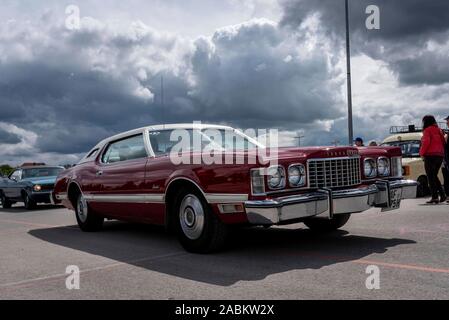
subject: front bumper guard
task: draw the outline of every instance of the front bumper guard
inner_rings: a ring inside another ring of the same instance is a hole
[[[405,199],[412,199],[416,198],[416,190],[418,185],[416,181],[408,180],[398,180],[392,181],[382,180],[365,187],[354,189],[340,190],[322,189],[312,192],[304,194],[257,201],[249,201],[245,202],[245,207],[248,221],[252,224],[261,225],[272,225],[312,217],[325,217],[331,219],[334,215],[343,214],[350,214],[363,212],[373,207],[382,208],[384,211],[398,208],[397,197],[392,196],[392,191],[400,191],[400,200]]]

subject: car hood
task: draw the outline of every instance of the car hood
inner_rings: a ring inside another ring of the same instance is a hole
[[[281,148],[277,149],[275,155],[280,159],[300,159],[323,158],[332,158],[354,156],[361,154],[358,149],[354,147],[297,147],[295,148],[291,147],[289,148]],[[267,149],[266,155],[267,154],[266,158],[268,159],[272,158],[271,155],[273,155],[272,150]]]
[[[56,176],[52,176],[50,177],[46,177],[28,178],[24,179],[21,181],[30,182],[33,184],[46,185],[54,184],[56,180],[57,177]]]

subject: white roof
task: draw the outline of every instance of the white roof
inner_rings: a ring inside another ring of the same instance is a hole
[[[182,124],[177,124],[157,125],[145,127],[140,128],[121,133],[105,139],[99,144],[113,140],[117,140],[132,135],[141,133],[146,130],[153,131],[171,130],[180,129],[197,129],[201,130],[206,129],[215,129],[230,130],[234,130],[233,127],[208,124],[192,123],[186,123]]]
[[[175,124],[157,125],[139,128],[117,134],[113,136],[107,138],[98,143],[95,147],[90,150],[93,150],[97,148],[101,148],[105,144],[111,141],[115,140],[119,140],[126,137],[142,133],[146,130],[153,131],[169,130],[182,129],[197,129],[201,130],[205,129],[230,130],[234,130],[234,128],[227,126],[215,125],[211,124],[195,123],[185,123],[181,124]]]

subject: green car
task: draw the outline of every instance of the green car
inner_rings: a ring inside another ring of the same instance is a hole
[[[2,208],[11,208],[12,205],[18,202],[23,202],[27,210],[33,209],[40,203],[51,204],[51,194],[53,190],[56,179],[59,173],[66,169],[62,167],[54,166],[34,166],[32,167],[24,167],[16,169],[9,177],[0,179],[0,199]]]

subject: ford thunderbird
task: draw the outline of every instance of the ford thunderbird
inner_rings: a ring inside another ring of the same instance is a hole
[[[23,202],[27,210],[34,209],[38,203],[51,203],[51,195],[57,175],[65,169],[62,167],[36,166],[25,166],[17,169],[13,172],[7,178],[0,180],[0,199],[3,208],[10,208],[15,202]]]
[[[342,147],[278,148],[274,158],[265,146],[238,130],[223,126],[190,124],[146,127],[117,135],[101,141],[75,166],[63,172],[58,176],[52,198],[55,203],[60,203],[74,211],[79,226],[83,231],[90,232],[100,230],[105,219],[111,219],[163,225],[176,233],[183,247],[190,252],[205,253],[217,250],[224,245],[229,228],[236,225],[270,226],[303,223],[312,230],[319,232],[329,232],[345,226],[352,214],[360,213],[375,207],[385,212],[400,208],[401,199],[415,198],[417,182],[402,179],[401,149],[397,147],[376,147],[366,148]],[[172,138],[180,133],[186,139],[191,141],[199,138],[200,143],[195,143],[189,148],[179,148],[180,138]],[[213,149],[222,151],[220,161],[207,162],[211,144]]]

